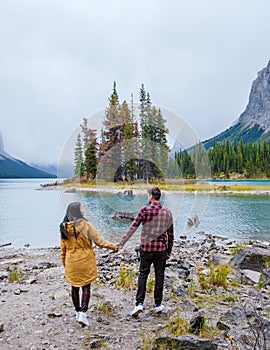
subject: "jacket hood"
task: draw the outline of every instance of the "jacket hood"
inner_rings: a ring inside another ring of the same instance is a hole
[[[81,231],[85,224],[85,220],[83,219],[78,219],[80,220],[72,221],[65,223],[66,230],[68,235],[70,236],[74,236],[75,235],[74,230],[75,227],[75,232],[78,233]]]

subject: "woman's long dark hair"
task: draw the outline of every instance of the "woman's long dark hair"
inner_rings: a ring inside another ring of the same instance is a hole
[[[72,202],[74,203],[70,203],[67,208],[65,217],[64,218],[60,225],[60,229],[61,237],[62,239],[66,240],[69,238],[66,230],[66,223],[71,221],[75,221],[81,219],[85,219],[82,214],[81,211],[81,203],[79,202]],[[73,226],[75,237],[77,238],[75,227],[76,226]]]

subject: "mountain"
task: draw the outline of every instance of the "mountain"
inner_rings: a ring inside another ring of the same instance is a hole
[[[32,163],[28,164],[32,167],[33,167],[37,169],[51,174],[56,176],[57,174],[57,165],[55,164],[43,164]]]
[[[0,178],[55,178],[56,176],[47,172],[37,169],[9,155],[4,149],[3,140],[2,136],[0,131]]]
[[[220,142],[227,138],[231,142],[233,142],[234,138],[239,141],[242,137],[244,144],[252,140],[252,142],[265,141],[268,143],[270,142],[270,60],[267,66],[257,73],[257,77],[252,84],[247,107],[234,124],[223,132],[212,138],[202,142],[203,146],[207,149],[211,148],[215,142]]]

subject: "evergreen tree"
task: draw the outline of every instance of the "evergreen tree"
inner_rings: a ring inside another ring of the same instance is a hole
[[[84,153],[85,153],[87,149],[90,142],[92,142],[95,144],[95,148],[97,144],[96,135],[96,130],[89,128],[88,127],[88,122],[87,118],[84,117],[83,119],[83,123],[81,125],[80,124],[83,135],[82,142],[83,140],[83,147]]]
[[[167,176],[168,168],[168,156],[169,148],[167,142],[167,136],[168,130],[165,126],[166,122],[162,115],[161,110],[157,110],[156,107],[152,106],[150,94],[145,92],[143,84],[140,93],[140,113],[142,134],[141,148],[142,155],[141,168],[143,177],[148,183],[150,178],[156,179],[157,178],[163,178]]]
[[[144,84],[142,84],[140,90],[140,95],[139,99],[140,103],[139,105],[140,113],[139,117],[140,117],[141,132],[141,136],[143,139],[143,125],[147,124],[146,123],[145,121],[146,103],[146,92],[144,86]]]
[[[162,169],[162,174],[159,175],[164,178],[166,176],[168,169],[169,145],[168,147],[168,144],[167,135],[169,132],[168,128],[166,126],[166,121],[164,118],[160,109],[156,110],[156,108],[153,108],[153,116],[155,129],[154,138],[155,143],[157,146],[158,150],[157,154],[158,158],[157,157],[159,166],[160,164],[160,169]]]
[[[122,164],[124,177],[127,180],[133,181],[136,176],[137,166],[136,162],[137,154],[137,143],[135,137],[139,136],[138,135],[137,128],[137,123],[134,121],[132,113],[128,106],[127,102],[125,100],[121,106],[120,113],[120,117],[122,124],[121,132],[123,133],[122,137],[123,141],[122,153],[123,165]]]
[[[141,169],[142,169],[143,177],[148,184],[149,181],[149,177],[153,176],[151,171],[153,167],[153,153],[154,153],[152,141],[152,130],[153,126],[151,106],[151,101],[149,92],[146,97],[143,84],[140,93],[140,99],[141,103],[140,107],[141,113],[141,117],[142,141],[141,139],[142,147],[142,151],[141,149],[142,154]],[[143,110],[143,115],[142,113]]]
[[[109,106],[105,112],[105,117],[103,123],[104,127],[102,133],[102,137],[103,141],[100,145],[100,150],[99,154],[102,159],[102,167],[104,171],[102,177],[109,181],[118,181],[121,175],[121,158],[119,162],[118,147],[114,147],[121,141],[121,123],[119,113],[119,106],[118,95],[116,89],[116,84],[114,81],[113,87],[113,91],[109,99]]]
[[[146,92],[144,86],[144,84],[142,84],[140,89],[139,98],[140,103],[139,104],[139,122],[140,128],[139,132],[140,134],[138,148],[139,146],[139,150],[138,159],[139,157],[138,165],[138,169],[137,174],[138,178],[149,178],[146,175],[147,170],[145,168],[146,164],[145,159],[148,155],[144,155],[144,151],[146,140],[144,139],[145,127],[146,121],[145,123],[146,105]]]
[[[197,143],[194,148],[194,153],[191,154],[191,158],[193,162],[195,171],[196,173],[196,177],[201,178],[209,178],[210,174],[210,170],[208,166],[209,162],[209,160],[208,155],[206,151],[203,147],[201,142]]]
[[[175,159],[177,163],[180,170],[180,177],[187,178],[195,178],[196,176],[194,164],[191,158],[191,156],[186,149],[182,151],[180,149],[180,151],[175,153]]]
[[[93,179],[96,177],[97,169],[97,162],[96,149],[94,143],[95,142],[90,142],[85,153],[85,170],[87,179]]]
[[[181,170],[176,159],[170,159],[168,163],[168,178],[175,178],[180,179],[178,178],[183,178],[183,175]]]
[[[113,94],[115,98],[117,104],[118,102],[119,104],[119,100],[117,91],[116,87],[116,83],[114,80],[113,87]]]
[[[74,172],[75,176],[79,176],[79,177],[83,176],[84,172],[83,153],[83,148],[80,134],[78,134],[77,139],[75,146],[74,155]]]

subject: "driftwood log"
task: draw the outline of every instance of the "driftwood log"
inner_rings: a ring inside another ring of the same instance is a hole
[[[4,243],[6,244],[2,244],[1,243],[0,248],[11,245],[13,243]]]

